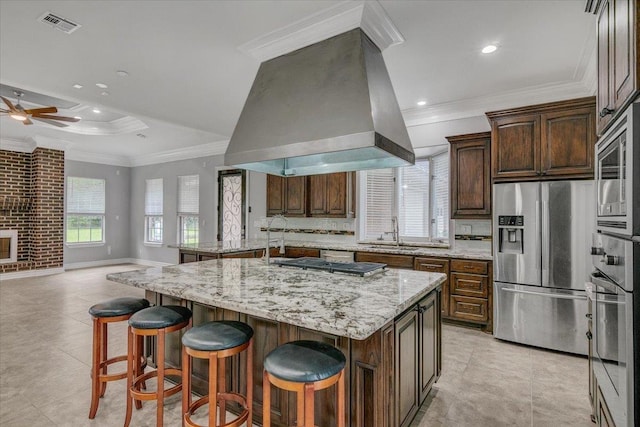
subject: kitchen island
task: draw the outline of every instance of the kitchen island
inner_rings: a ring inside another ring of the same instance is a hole
[[[145,289],[151,302],[155,304],[181,304],[193,309],[195,325],[210,320],[240,320],[252,326],[255,332],[253,376],[254,380],[254,421],[261,424],[262,402],[262,362],[269,351],[286,342],[299,339],[312,339],[327,342],[342,350],[347,358],[347,426],[407,426],[439,375],[441,363],[439,293],[445,274],[396,269],[387,269],[364,277],[312,270],[303,270],[266,264],[263,259],[218,259],[207,261],[107,275],[109,280]],[[278,390],[272,397],[272,419],[275,425],[293,425],[296,419],[294,395]],[[335,425],[335,391],[331,388],[316,394],[316,422],[323,426]],[[235,362],[228,365],[228,386],[244,393],[247,375],[241,363]],[[180,337],[175,334],[167,343],[167,364],[180,366]],[[203,388],[206,383],[206,363],[194,365],[194,384]]]

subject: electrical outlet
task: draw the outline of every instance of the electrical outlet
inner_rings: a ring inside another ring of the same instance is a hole
[[[107,246],[107,254],[110,255],[111,255],[111,246]]]
[[[467,235],[472,233],[472,226],[470,225],[463,225],[459,228],[461,229],[461,234],[465,234]]]

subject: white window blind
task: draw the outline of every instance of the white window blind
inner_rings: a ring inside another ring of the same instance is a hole
[[[449,232],[449,157],[447,152],[432,157],[432,163],[431,161],[433,178],[432,187],[432,210],[431,215],[433,223],[432,238],[448,238]]]
[[[394,188],[395,184],[394,175],[394,169],[378,169],[366,171],[366,212],[365,235],[365,239],[373,239],[378,238],[385,232],[392,231],[391,219],[393,215],[394,205]]]
[[[156,216],[163,215],[163,181],[162,177],[157,179],[146,179],[145,198],[145,215],[151,215]]]
[[[193,214],[197,215],[199,212],[199,175],[190,175],[186,176],[178,176],[178,213],[183,214]]]
[[[105,179],[97,179],[77,177],[67,177],[67,213],[78,214],[105,214]]]
[[[398,169],[399,181],[399,196],[398,217],[401,237],[411,237],[422,238],[429,237],[429,223],[428,219],[429,205],[429,161],[426,159],[417,159],[414,166],[403,167]]]

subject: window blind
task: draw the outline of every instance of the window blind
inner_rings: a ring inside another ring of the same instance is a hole
[[[410,166],[399,168],[398,172],[399,178],[399,207],[398,211],[400,231],[400,236],[405,237],[418,237],[420,238],[429,237],[429,221],[428,217],[429,209],[429,159],[417,159],[414,166]]]
[[[366,171],[366,206],[365,239],[372,239],[378,238],[383,232],[392,231],[391,219],[393,215],[394,197],[394,168],[371,170]]]
[[[78,214],[105,214],[105,179],[97,179],[77,177],[67,177],[67,213]]]
[[[159,178],[155,179],[146,179],[145,196],[145,215],[149,215],[158,216],[163,215],[163,178]]]
[[[183,214],[199,214],[199,175],[190,175],[186,176],[178,176],[178,213]]]
[[[449,232],[449,156],[447,151],[432,158],[432,173],[433,177],[432,188],[432,211],[431,215],[433,220],[432,238],[448,238]]]

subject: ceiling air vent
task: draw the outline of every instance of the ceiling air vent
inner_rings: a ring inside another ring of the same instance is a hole
[[[39,17],[37,21],[48,24],[61,31],[67,34],[70,34],[82,26],[67,19],[54,14],[50,12],[46,12],[46,13]]]

